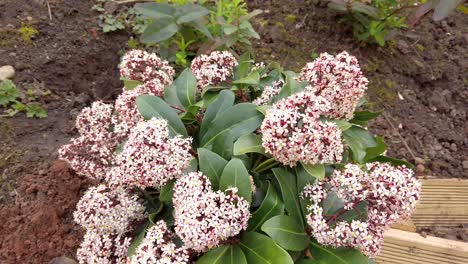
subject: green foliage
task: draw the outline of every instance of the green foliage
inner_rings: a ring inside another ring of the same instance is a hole
[[[20,30],[19,28],[19,33],[24,42],[29,43],[33,42],[32,41],[32,38],[38,34],[40,32],[32,26],[24,23],[22,23],[21,26]]]
[[[5,80],[0,82],[0,105],[6,109],[7,116],[13,116],[20,112],[24,112],[28,118],[43,118],[47,117],[47,112],[39,103],[35,102],[40,96],[35,90],[29,89],[26,93],[26,98],[22,99],[20,92],[13,82],[9,80]],[[42,96],[48,95],[47,91],[41,94]]]

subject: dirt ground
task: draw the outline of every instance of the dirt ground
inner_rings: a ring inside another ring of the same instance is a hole
[[[95,100],[112,100],[121,88],[117,67],[119,58],[126,46],[128,36],[126,32],[103,34],[97,26],[96,13],[91,10],[93,0],[0,0],[0,65],[13,65],[16,70],[15,84],[22,89],[33,87],[51,90],[51,95],[40,99],[49,112],[49,118],[38,120],[20,116],[10,119],[0,118],[0,223],[0,263],[47,263],[54,257],[63,255],[73,257],[82,234],[72,220],[72,214],[77,200],[91,182],[72,173],[64,163],[56,161],[56,150],[75,134],[74,119],[81,109]],[[335,53],[345,50],[358,57],[370,83],[372,109],[386,109],[386,114],[375,121],[370,128],[375,132],[384,136],[389,146],[389,155],[414,162],[415,157],[421,158],[420,174],[448,177],[468,178],[468,170],[463,168],[463,162],[468,163],[467,113],[468,105],[468,62],[467,58],[468,22],[466,15],[456,14],[440,24],[425,20],[416,28],[398,36],[390,48],[361,47],[353,39],[349,28],[336,22],[337,18],[330,15],[326,9],[303,1],[249,1],[249,7],[264,9],[265,13],[256,18],[254,24],[263,39],[256,44],[258,60],[276,60],[289,68],[297,71],[315,55],[321,52]],[[468,241],[465,228],[461,227],[455,230],[425,230],[426,234],[433,234]],[[24,23],[40,31],[30,44],[25,42],[15,33]],[[52,20],[49,16],[47,1],[51,10]]]

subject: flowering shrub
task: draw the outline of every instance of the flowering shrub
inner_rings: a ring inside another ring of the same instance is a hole
[[[315,61],[306,65],[299,75],[282,69],[276,64],[254,63],[247,54],[237,58],[227,52],[215,52],[195,58],[191,67],[184,70],[173,80],[174,70],[156,55],[138,51],[131,51],[123,57],[120,68],[127,85],[113,106],[98,101],[83,110],[75,122],[80,135],[59,150],[60,157],[68,161],[76,173],[97,180],[100,185],[90,188],[79,201],[74,217],[76,222],[86,229],[86,235],[76,255],[80,263],[216,263],[220,261],[231,263],[283,263],[311,262],[336,263],[338,258],[353,263],[366,263],[378,254],[383,242],[383,233],[394,223],[410,215],[419,198],[420,184],[413,176],[410,163],[384,156],[386,146],[380,137],[372,135],[366,128],[368,121],[380,113],[359,110],[368,81],[363,76],[356,58],[344,52],[336,56],[323,54]]]

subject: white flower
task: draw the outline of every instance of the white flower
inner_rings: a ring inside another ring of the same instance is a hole
[[[224,81],[232,75],[233,68],[238,64],[234,56],[230,53],[226,51],[213,51],[211,54],[207,55],[204,54],[195,58],[192,62],[191,67],[192,72],[197,79],[197,85],[199,92],[205,87],[211,85],[218,85]]]
[[[77,251],[77,259],[80,264],[106,264],[125,263],[127,258],[127,252],[131,242],[131,239],[122,235],[118,235],[105,233],[100,233],[95,230],[88,230],[84,236],[84,240]]]

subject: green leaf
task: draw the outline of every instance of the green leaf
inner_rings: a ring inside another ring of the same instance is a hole
[[[198,19],[190,22],[186,24],[189,25],[202,33],[207,37],[210,39],[214,38],[208,29],[205,25],[202,19]]]
[[[172,18],[172,17],[175,13],[175,9],[172,5],[161,3],[139,3],[135,5],[135,8],[138,12],[147,17],[155,19]]]
[[[217,154],[208,150],[203,148],[199,148],[198,151],[199,164],[201,172],[208,177],[215,191],[219,188],[219,182],[224,169],[228,163],[227,161]]]
[[[342,133],[346,142],[351,149],[353,158],[358,162],[363,164],[366,154],[366,150],[369,148],[377,147],[377,142],[369,131],[360,127],[356,126],[352,126],[352,127]]]
[[[221,136],[225,133],[230,133],[233,140],[235,140],[244,135],[255,131],[261,124],[263,119],[263,115],[255,109],[257,106],[251,103],[241,103],[234,106],[219,114],[212,122],[209,126],[209,129],[203,137],[201,141],[201,146],[203,147],[208,145],[214,141],[217,137]]]
[[[222,157],[227,160],[229,160],[232,158],[234,141],[232,135],[229,132],[225,133],[215,139],[212,144],[212,151],[218,154]]]
[[[259,153],[263,155],[266,155],[263,147],[262,146],[262,137],[261,135],[253,134],[248,134],[241,137],[234,143],[234,147],[233,151],[234,155],[238,155],[255,152],[255,153]]]
[[[147,120],[148,120],[154,117],[162,118],[167,120],[170,131],[174,134],[180,134],[187,137],[187,132],[185,127],[181,120],[173,108],[170,107],[165,101],[158,97],[150,95],[141,95],[137,97],[136,102],[139,111],[142,116]]]
[[[131,90],[137,87],[138,86],[143,84],[143,83],[139,81],[133,80],[126,78],[121,77],[120,79],[124,82],[124,86],[127,90]]]
[[[384,153],[387,147],[382,137],[376,136],[375,139],[377,146],[370,148],[369,147],[366,151],[366,157],[365,155],[364,161],[367,161],[376,157]]]
[[[145,236],[147,228],[149,227],[150,223],[148,222],[144,225],[143,225],[141,230],[139,233],[132,242],[128,248],[127,255],[129,257],[133,256],[134,255],[136,250],[138,247],[142,242]]]
[[[202,256],[196,263],[199,264],[247,264],[246,258],[243,252],[239,246],[235,245],[224,245],[209,251]]]
[[[341,264],[368,264],[368,258],[362,254],[359,250],[354,249],[340,248],[335,248],[323,246],[315,242],[311,241],[310,253],[315,259],[320,260],[326,263]]]
[[[161,42],[168,39],[174,35],[178,31],[178,27],[175,22],[171,17],[167,19],[157,19],[148,25],[142,34],[140,39],[143,43],[148,44],[152,44]]]
[[[177,23],[182,24],[182,23],[186,23],[194,21],[208,14],[209,12],[207,9],[199,5],[193,4],[189,4],[178,7],[176,11]]]
[[[353,125],[349,122],[344,120],[331,119],[326,121],[331,122],[335,124],[336,124],[337,127],[342,131],[344,131],[350,128]]]
[[[260,79],[260,75],[259,75],[258,71],[253,71],[253,72],[249,74],[249,75],[245,77],[234,81],[233,83],[236,84],[243,84],[254,85],[258,84]]]
[[[366,162],[374,162],[389,163],[393,165],[394,166],[405,166],[412,169],[414,166],[414,165],[404,160],[397,159],[385,156],[382,155],[369,160]]]
[[[273,102],[275,102],[279,100],[290,96],[296,93],[302,92],[307,84],[304,82],[302,83],[295,80],[296,73],[289,71],[285,71],[287,72],[283,72],[286,78],[286,80],[285,84],[282,88],[279,95],[273,98]]]
[[[163,202],[167,202],[171,200],[172,198],[173,191],[173,187],[175,182],[175,180],[171,180],[161,187],[159,198],[160,201]]]
[[[280,186],[283,200],[285,204],[285,208],[288,212],[290,216],[297,220],[303,228],[303,219],[301,211],[301,206],[299,200],[299,193],[297,189],[297,183],[295,175],[294,175],[285,169],[281,168],[274,168],[272,170]]]
[[[284,204],[280,197],[277,194],[275,189],[271,183],[268,183],[268,188],[267,193],[259,208],[253,213],[248,225],[248,231],[254,231],[261,227],[265,221],[274,216],[281,215],[284,213]]]
[[[0,82],[0,105],[4,106],[5,107],[10,103],[15,101],[20,95],[19,91],[15,85],[11,80],[4,80]]]
[[[322,164],[314,164],[316,165],[305,164],[301,162],[302,167],[305,169],[308,174],[320,180],[324,180],[325,174],[325,166]]]
[[[26,116],[29,118],[35,118],[33,117],[42,118],[46,118],[48,115],[47,111],[38,103],[34,102],[26,105],[25,112],[26,110]]]
[[[440,0],[436,7],[434,9],[433,20],[435,21],[439,21],[449,16],[450,13],[455,10],[458,5],[463,1],[461,0]]]
[[[306,185],[313,184],[316,182],[317,178],[314,177],[307,172],[301,164],[298,164],[295,169],[297,178],[297,187],[298,193],[302,193]],[[306,215],[307,209],[306,211],[307,204],[305,200],[301,198],[299,200],[301,207],[303,215]]]
[[[221,190],[225,190],[231,187],[237,187],[239,196],[243,197],[250,203],[252,199],[252,189],[251,185],[250,176],[242,161],[237,158],[235,158],[228,162],[228,163],[225,167],[221,176],[219,186]]]
[[[266,115],[267,110],[271,108],[271,105],[260,105],[262,106],[258,106],[257,109],[260,112],[264,115]]]
[[[179,108],[184,108],[177,95],[177,89],[173,82],[171,85],[167,86],[164,90],[164,101],[171,105],[181,107]]]
[[[179,76],[174,82],[176,88],[177,96],[182,105],[186,108],[189,106],[194,105],[196,102],[197,80],[191,71],[190,68],[186,68]]]
[[[375,19],[380,19],[379,14],[379,10],[376,8],[372,7],[372,6],[361,3],[355,3],[352,3],[352,10],[358,12],[363,13]]]
[[[377,117],[383,113],[382,111],[378,112],[364,111],[359,111],[354,113],[353,119],[350,120],[350,123],[359,124],[357,125],[363,126],[367,126],[368,121],[373,119]]]
[[[223,28],[224,34],[229,35],[237,31],[238,29],[239,28],[233,25],[228,24],[228,25],[223,26]]]
[[[289,216],[284,215],[280,215],[269,219],[263,224],[261,229],[283,248],[287,250],[298,251],[304,250],[309,244],[309,237],[305,232],[303,228],[296,220]]]
[[[235,98],[234,93],[229,90],[222,90],[216,100],[210,104],[205,113],[203,118],[202,123],[200,130],[200,139],[205,135],[213,120],[219,115],[228,109],[233,105]]]
[[[248,263],[263,264],[293,264],[293,261],[288,253],[267,236],[254,232],[248,232],[242,234],[240,243],[239,244],[243,251],[247,259]]]

